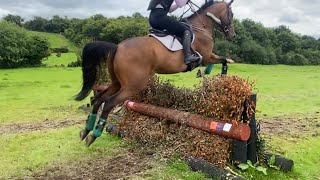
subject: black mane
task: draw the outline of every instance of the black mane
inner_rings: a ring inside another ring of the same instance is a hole
[[[200,13],[210,6],[214,4],[219,3],[219,1],[210,0],[206,0],[206,2],[193,14],[188,17],[188,18],[194,15],[195,14],[199,14]]]
[[[202,5],[197,12],[198,13],[199,13],[207,8],[215,3],[217,3],[217,2],[212,0],[208,0],[205,2],[206,3]]]

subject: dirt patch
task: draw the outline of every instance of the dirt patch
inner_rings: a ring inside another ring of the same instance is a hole
[[[149,169],[153,169],[154,156],[140,151],[130,150],[124,150],[111,157],[104,157],[102,154],[100,158],[83,161],[77,161],[68,163],[58,164],[51,166],[45,168],[28,176],[15,179],[80,179],[102,179],[106,180],[125,179],[130,179],[139,177],[143,176],[143,172]]]
[[[73,126],[78,125],[85,125],[85,118],[67,118],[69,119],[61,120],[45,120],[41,122],[19,123],[12,124],[3,126],[0,126],[0,135],[7,134],[19,133],[35,131],[40,131],[54,129],[64,128]],[[111,114],[110,113],[109,117],[116,120],[121,119],[121,117],[117,115]]]
[[[316,113],[314,114],[304,115],[300,115],[297,117],[289,117],[285,116],[281,117],[263,118],[261,118],[260,123],[260,133],[264,135],[273,136],[273,135],[280,136],[294,137],[296,138],[304,136],[319,136],[320,134],[320,113]]]
[[[65,120],[47,120],[40,122],[34,123],[36,122],[26,123],[22,123],[12,124],[0,127],[0,135],[6,134],[17,133],[27,132],[40,130],[44,130],[61,128],[68,127],[80,124],[83,124],[85,121],[85,119],[67,119]]]

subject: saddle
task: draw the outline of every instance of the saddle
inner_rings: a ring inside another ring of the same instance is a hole
[[[160,30],[152,28],[148,30],[150,31],[149,32],[148,36],[153,37],[163,44],[167,49],[173,52],[181,50],[183,50],[183,39],[180,37],[170,34],[165,30]],[[184,71],[190,71],[197,67],[201,64],[202,59],[202,55],[198,52],[197,52],[191,49],[191,51],[193,51],[194,55],[198,56],[200,60],[199,62],[195,62],[189,63],[187,69]],[[192,31],[192,28],[186,23],[185,23],[189,28],[192,33],[192,39],[191,44],[193,43],[195,39],[195,35]]]
[[[159,41],[169,50],[171,51],[175,51],[182,50],[183,48],[182,41],[184,40],[180,37],[176,36],[169,33],[165,30],[160,30],[152,28],[148,30],[150,31],[149,32],[148,36],[156,38]],[[194,42],[195,36],[193,32],[192,34],[192,40],[191,44]],[[192,28],[186,23],[185,23],[189,28],[192,33]]]
[[[165,31],[155,29],[151,29],[150,28],[149,33],[150,31],[149,36],[156,38],[159,41],[169,50],[174,52],[175,51],[181,50],[183,49],[182,42],[182,38],[170,34],[164,30]]]

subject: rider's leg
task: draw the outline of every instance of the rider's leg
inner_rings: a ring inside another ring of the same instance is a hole
[[[183,38],[183,47],[185,58],[185,64],[188,64],[192,62],[199,61],[200,57],[192,53],[191,48],[192,34],[188,27],[180,22],[171,17],[167,16],[167,14],[160,9],[158,9],[151,13],[150,20],[150,24],[157,27],[161,27],[161,29],[166,29],[169,33],[177,36]]]
[[[191,33],[189,30],[185,30],[183,36],[183,47],[185,58],[185,64],[188,64],[195,61],[198,61],[200,58],[191,52],[191,43],[192,39],[190,38],[192,38]]]

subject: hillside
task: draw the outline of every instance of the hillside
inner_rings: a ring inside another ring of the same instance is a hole
[[[28,31],[28,34],[33,35],[37,35],[45,38],[49,41],[51,48],[56,48],[64,46],[67,46],[69,50],[69,52],[77,52],[78,48],[71,42],[62,35],[55,33],[38,32],[36,31]]]
[[[61,57],[57,57],[56,53],[52,53],[48,58],[44,59],[42,63],[48,67],[62,66],[66,66],[71,63],[76,61],[77,59],[77,55],[76,55],[79,51],[79,50],[75,45],[75,44],[71,42],[62,35],[55,33],[38,32],[34,31],[28,31],[29,36],[30,35],[35,35],[40,36],[45,38],[49,41],[50,47],[51,48],[68,47],[69,53],[63,53],[62,52]]]

